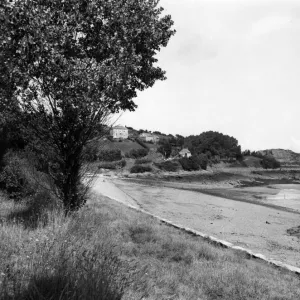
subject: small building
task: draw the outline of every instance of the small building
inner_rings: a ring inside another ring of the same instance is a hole
[[[128,139],[128,130],[127,128],[123,126],[118,125],[114,127],[110,130],[110,135],[115,139]]]
[[[139,137],[142,141],[149,142],[158,143],[159,139],[159,136],[146,132],[144,132],[140,134]]]
[[[192,156],[191,151],[190,153],[189,149],[185,148],[183,149],[179,152],[179,156],[183,157],[187,157],[187,158]]]

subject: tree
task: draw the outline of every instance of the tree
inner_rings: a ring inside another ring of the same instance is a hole
[[[269,155],[266,155],[262,157],[261,164],[264,169],[273,169],[280,168],[281,165],[279,161],[277,161],[274,157]]]
[[[210,131],[206,131],[208,132],[204,132],[197,136],[190,136],[185,138],[185,142],[186,146],[190,149],[193,155],[198,155],[201,153],[209,153],[213,156],[218,156],[222,158],[238,158],[241,154],[241,148],[238,144],[238,140],[233,137],[228,136],[218,132]]]
[[[172,147],[168,140],[160,140],[160,145],[161,143],[160,147],[158,147],[157,151],[162,154],[167,158],[169,158],[172,152]]]
[[[14,1],[4,0],[0,7],[0,94],[1,108],[6,109],[13,103],[17,103],[22,114],[26,116],[26,124],[46,150],[51,148],[55,155],[55,160],[49,161],[49,171],[55,182],[58,193],[64,204],[66,211],[77,209],[84,203],[80,190],[81,172],[83,160],[83,149],[89,139],[93,138],[97,127],[105,121],[109,114],[124,110],[132,111],[137,107],[133,100],[137,92],[153,86],[156,80],[165,80],[165,72],[156,65],[156,53],[166,46],[170,38],[175,32],[172,28],[173,22],[169,15],[162,16],[162,9],[156,0],[31,0],[18,0]]]

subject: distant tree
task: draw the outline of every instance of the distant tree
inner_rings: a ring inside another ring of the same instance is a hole
[[[201,153],[198,157],[198,162],[201,168],[201,169],[206,170],[208,165],[209,160],[206,154]]]
[[[183,170],[188,171],[195,171],[200,169],[200,162],[197,156],[192,156],[188,158],[186,157],[184,157],[179,160],[179,162],[181,165],[183,169]]]
[[[108,115],[123,110],[133,110],[137,107],[133,100],[137,91],[152,87],[156,80],[165,80],[165,72],[157,66],[155,55],[161,48],[166,46],[174,32],[171,28],[173,23],[169,15],[162,16],[162,9],[158,5],[158,1],[148,0],[96,0],[39,0],[35,1],[21,0],[2,0],[0,8],[0,106],[3,111],[16,102],[22,113],[26,115],[27,120],[26,124],[43,146],[45,152],[50,150],[55,153],[55,160],[49,161],[49,172],[52,176],[57,188],[57,192],[64,204],[66,211],[77,209],[84,204],[84,198],[80,188],[83,149],[87,142],[95,135],[97,126],[104,123]]]
[[[242,153],[243,156],[250,156],[251,154],[250,150],[244,150]]]
[[[273,169],[280,168],[281,165],[279,161],[277,161],[274,157],[267,155],[266,155],[262,158],[261,163],[262,167],[266,169]]]
[[[182,135],[176,134],[176,145],[179,147],[183,147],[184,143],[184,137]]]
[[[212,156],[218,156],[221,158],[237,158],[241,153],[241,148],[238,144],[238,141],[233,137],[228,136],[218,132],[210,131],[206,131],[208,132],[204,132],[197,136],[190,136],[185,139],[185,145],[189,148],[193,155],[198,155],[202,153],[206,153],[210,152]]]
[[[169,158],[172,152],[172,147],[168,140],[162,140],[161,143],[160,147],[158,147],[157,152],[161,153],[162,154],[167,158]]]

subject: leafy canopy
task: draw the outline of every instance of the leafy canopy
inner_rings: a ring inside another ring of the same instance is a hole
[[[78,189],[84,145],[93,137],[110,113],[126,110],[133,111],[136,107],[134,100],[137,92],[153,86],[156,80],[165,80],[165,73],[157,64],[156,53],[166,46],[170,38],[175,32],[172,28],[173,22],[168,14],[163,16],[157,0],[17,0],[13,1],[5,0],[0,3],[0,111],[1,115],[13,106],[26,121],[26,125],[38,141],[45,153],[50,152],[49,162],[52,166],[52,174],[67,208],[78,206]]]
[[[219,156],[223,158],[227,157],[230,158],[234,157],[235,159],[241,155],[241,148],[238,144],[238,140],[233,137],[217,132],[212,131],[204,132],[197,136],[190,136],[185,138],[185,142],[186,146],[190,149],[192,153],[197,155],[201,153],[205,153],[209,155],[215,156]]]

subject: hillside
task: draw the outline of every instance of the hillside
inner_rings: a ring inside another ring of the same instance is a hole
[[[290,150],[280,149],[269,149],[260,151],[258,151],[265,155],[267,154],[273,156],[276,160],[280,162],[282,166],[291,167],[295,167],[295,166],[299,167],[300,165],[300,153],[296,153]]]
[[[143,147],[136,142],[130,140],[126,140],[118,142],[119,141],[113,141],[113,142],[107,139],[106,141],[100,140],[98,143],[98,148],[100,152],[100,150],[104,150],[119,149],[122,153],[123,154],[128,153],[130,150],[135,149],[143,149]]]

